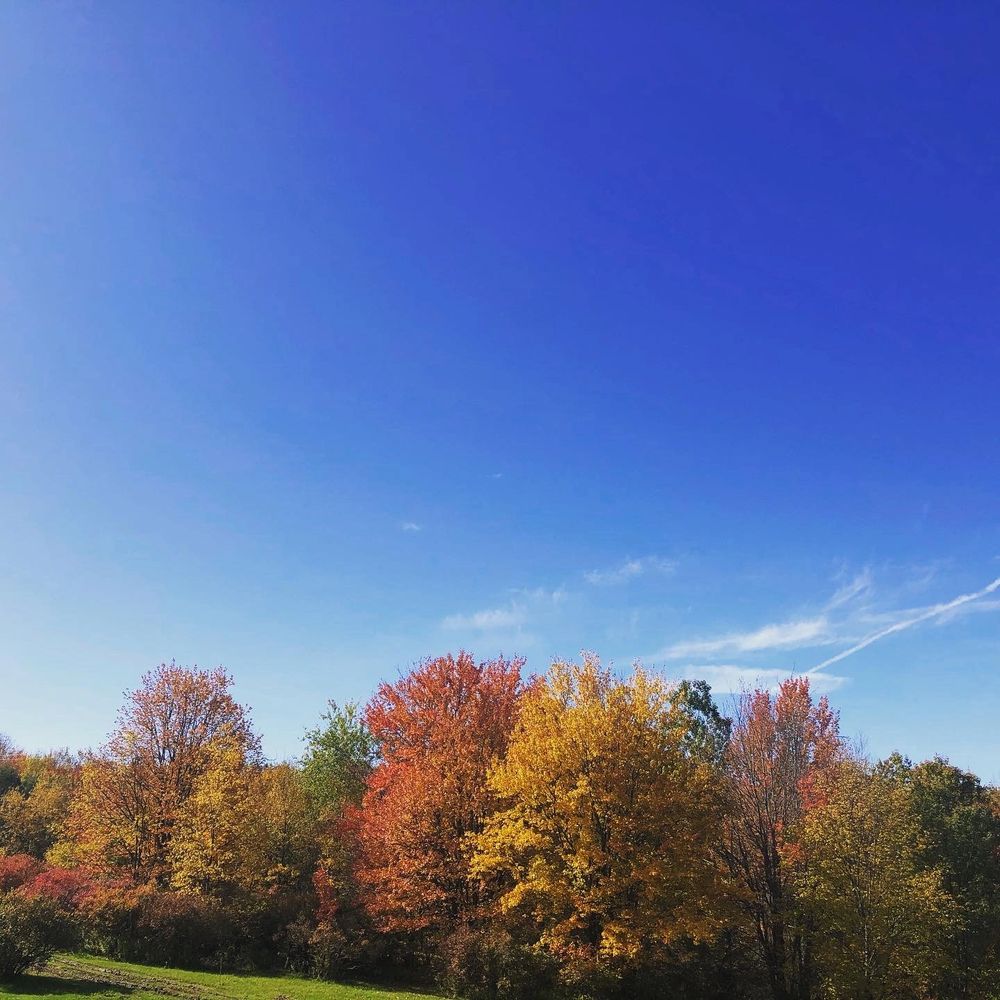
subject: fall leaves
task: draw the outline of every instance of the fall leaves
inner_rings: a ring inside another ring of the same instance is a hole
[[[277,962],[322,976],[392,964],[441,969],[441,981],[470,997],[770,996],[777,1000],[987,997],[1000,956],[1000,814],[996,793],[944,761],[870,763],[843,743],[836,713],[800,679],[738,698],[727,719],[704,683],[672,683],[640,667],[620,676],[591,656],[553,664],[542,677],[529,676],[522,660],[484,660],[463,652],[422,661],[393,683],[382,683],[366,706],[331,704],[307,738],[302,762],[267,764],[246,709],[234,699],[228,674],[163,664],[129,694],[106,746],[81,758],[27,758],[6,747],[0,760],[0,891],[45,899],[76,915],[89,948],[204,962],[209,954],[243,955],[242,963]]]
[[[498,897],[501,912],[527,912],[540,929],[539,944],[555,954],[584,956],[594,960],[631,960],[681,939],[696,941],[713,937],[719,926],[720,870],[712,863],[712,831],[721,818],[720,802],[709,763],[683,751],[692,723],[666,683],[638,669],[628,680],[617,680],[590,656],[580,665],[556,663],[524,704],[506,756],[491,771],[488,785],[500,805],[475,840],[472,871],[505,887]]]

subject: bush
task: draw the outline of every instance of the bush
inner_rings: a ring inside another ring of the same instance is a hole
[[[87,949],[117,959],[186,968],[231,966],[239,936],[231,918],[220,904],[211,899],[180,893],[131,888],[127,886],[111,886],[93,890],[84,898],[79,913],[84,945]]]
[[[135,920],[136,932],[135,944],[140,952],[138,959],[147,963],[191,968],[224,963],[235,947],[236,937],[230,920],[220,905],[211,899],[173,892],[154,892],[140,896]]]
[[[28,898],[16,892],[0,893],[0,980],[13,979],[46,962],[56,950],[72,945],[72,928],[65,916],[54,901],[43,897]]]
[[[450,935],[438,949],[438,982],[446,991],[469,1000],[531,1000],[555,995],[556,971],[554,963],[541,953],[518,943],[504,930],[462,927]]]
[[[115,959],[124,959],[133,956],[132,944],[136,938],[135,920],[139,894],[138,890],[122,885],[106,885],[94,889],[82,902],[78,912],[84,950]]]
[[[26,854],[16,854],[8,856],[0,856],[0,892],[7,892],[20,887],[38,876],[44,869],[43,863]]]
[[[308,942],[311,970],[313,975],[321,979],[334,979],[344,976],[351,967],[352,951],[347,937],[336,924],[324,923],[317,927],[310,936]]]
[[[93,883],[83,872],[50,865],[29,881],[25,882],[20,889],[22,895],[29,898],[38,896],[52,900],[57,906],[66,911],[73,911],[85,897],[93,891]]]

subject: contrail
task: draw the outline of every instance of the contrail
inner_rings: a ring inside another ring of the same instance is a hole
[[[1000,589],[1000,576],[992,582],[977,592],[962,595],[950,601],[932,606],[914,617],[893,624],[863,639],[855,645],[835,655],[806,671],[807,675],[813,674],[865,648],[878,640],[944,613],[969,602],[974,601]]]

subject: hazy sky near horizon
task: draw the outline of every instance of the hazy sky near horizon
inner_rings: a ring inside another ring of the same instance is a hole
[[[5,4],[0,11],[0,729],[30,749],[100,744],[127,687],[163,659],[231,669],[274,757],[293,756],[327,699],[361,699],[418,658],[453,649],[524,655],[533,670],[588,648],[624,668],[636,657],[675,676],[706,676],[719,692],[809,669],[842,713],[843,729],[877,754],[942,755],[1000,781],[1000,545],[1000,12],[990,4],[365,3]]]

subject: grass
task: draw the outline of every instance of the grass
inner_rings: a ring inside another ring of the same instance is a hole
[[[170,969],[99,959],[87,956],[59,956],[44,969],[13,984],[0,985],[0,997],[47,998],[52,1000],[115,1000],[122,997],[131,1000],[160,1000],[164,997],[175,997],[184,1000],[328,1000],[428,1000],[428,995],[364,985],[341,985],[288,976],[258,976],[226,975]]]

